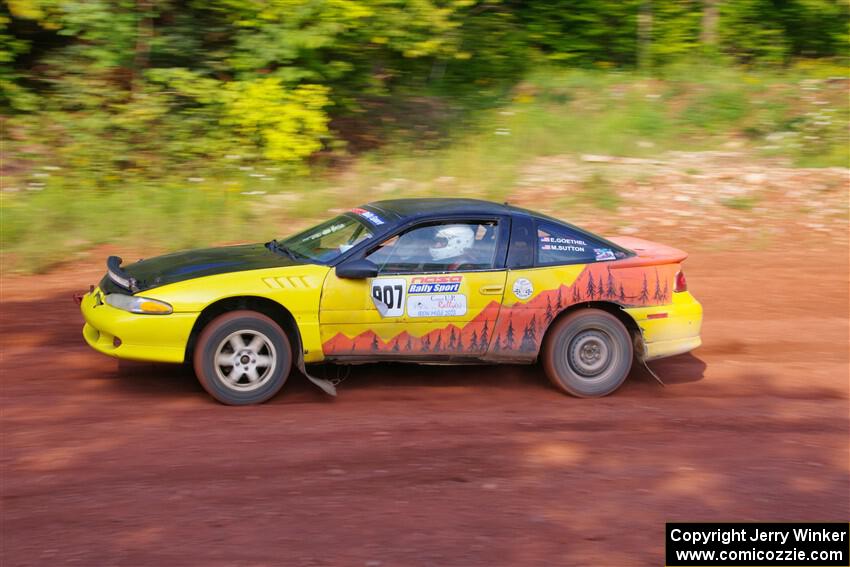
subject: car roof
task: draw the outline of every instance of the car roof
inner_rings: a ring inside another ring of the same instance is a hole
[[[369,203],[365,206],[377,211],[404,219],[446,214],[477,215],[510,214],[525,213],[522,209],[518,209],[505,204],[500,204],[482,200],[463,198],[413,198],[409,199],[398,199],[378,201]]]

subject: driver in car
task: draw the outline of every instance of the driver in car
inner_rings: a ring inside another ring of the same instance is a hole
[[[475,241],[475,233],[469,225],[447,225],[439,228],[435,233],[432,244],[428,249],[432,260],[441,264],[450,270],[456,270],[465,264],[475,263],[468,253]]]

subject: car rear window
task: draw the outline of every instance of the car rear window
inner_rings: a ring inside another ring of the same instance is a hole
[[[623,252],[612,248],[608,245],[566,227],[546,222],[539,222],[537,228],[537,265],[549,265],[587,263],[615,260],[626,256]]]

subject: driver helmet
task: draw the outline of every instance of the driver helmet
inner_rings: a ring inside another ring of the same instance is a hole
[[[448,225],[440,228],[434,236],[434,240],[429,250],[432,259],[436,261],[457,257],[462,254],[474,244],[474,232],[469,226],[463,225]]]

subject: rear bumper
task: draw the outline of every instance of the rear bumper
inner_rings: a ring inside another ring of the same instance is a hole
[[[174,313],[167,315],[140,315],[121,310],[97,300],[96,296],[103,293],[97,288],[81,297],[80,308],[86,322],[83,328],[83,335],[88,345],[99,352],[118,358],[133,360],[178,363],[183,363],[187,344],[198,313]]]
[[[673,302],[667,305],[625,309],[634,319],[640,328],[642,333],[644,350],[642,359],[650,360],[672,356],[688,352],[700,346],[701,342],[700,336],[703,314],[702,306],[689,292],[673,293]]]

